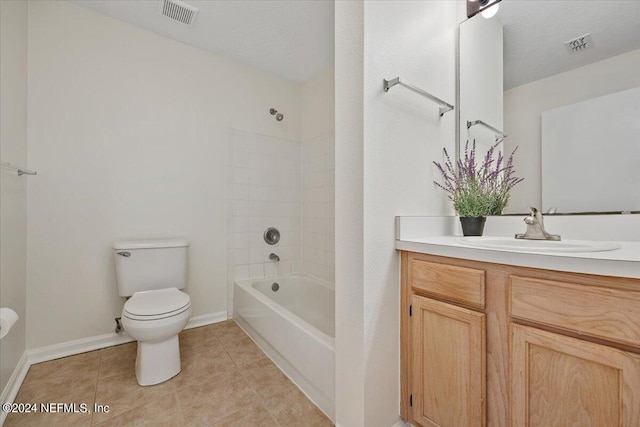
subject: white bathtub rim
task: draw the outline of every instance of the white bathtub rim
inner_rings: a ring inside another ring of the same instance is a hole
[[[260,302],[264,304],[268,307],[282,315],[286,319],[297,327],[301,329],[325,347],[335,352],[335,338],[328,335],[285,308],[256,289],[251,285],[258,279],[237,281],[234,284],[240,287],[246,292],[252,295]],[[273,276],[276,277],[285,277],[283,276]]]
[[[276,280],[279,278],[286,278],[299,277],[310,280],[315,282],[323,287],[335,292],[335,287],[333,283],[305,273],[294,273],[296,272],[282,275],[259,277],[252,278],[239,280],[234,280],[234,284],[252,284],[259,281],[267,281]]]

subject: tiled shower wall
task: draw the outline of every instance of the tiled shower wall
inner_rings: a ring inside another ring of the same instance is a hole
[[[228,181],[230,186],[228,222],[229,226],[228,245],[228,312],[232,313],[233,280],[280,275],[301,271],[301,198],[302,182],[301,149],[298,142],[260,135],[244,131],[232,130],[230,136]],[[277,227],[282,235],[278,244],[271,246],[266,244],[263,238],[264,230],[269,227]],[[279,262],[271,262],[268,255],[273,252],[281,258]]]
[[[334,207],[335,191],[334,187],[335,165],[334,147],[335,143],[334,132],[329,132],[303,142],[302,147],[303,177],[302,192],[303,196],[302,213],[302,272],[330,282],[334,283],[335,257],[334,249],[335,235],[335,220]]]
[[[296,272],[301,272],[333,283],[335,264],[334,244],[335,240],[334,213],[334,132],[329,132],[300,143],[232,129],[230,139],[228,180],[229,184],[228,287],[228,310],[231,315],[233,304],[233,280],[281,275]],[[273,246],[267,245],[263,238],[264,229],[274,226],[281,231],[281,241]],[[271,262],[268,255],[273,252],[281,258],[279,262]]]

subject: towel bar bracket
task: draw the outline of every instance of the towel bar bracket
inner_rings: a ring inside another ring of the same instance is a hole
[[[481,120],[477,120],[473,121],[467,121],[467,130],[471,127],[476,125],[480,125],[485,127],[497,133],[496,138],[497,141],[500,138],[506,138],[507,134],[500,130],[492,126]]]

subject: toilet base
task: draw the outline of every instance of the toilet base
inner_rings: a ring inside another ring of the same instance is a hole
[[[159,342],[138,342],[135,369],[138,384],[142,386],[148,386],[158,384],[168,380],[178,374],[181,370],[179,343],[179,339],[178,335],[174,335],[167,340]]]

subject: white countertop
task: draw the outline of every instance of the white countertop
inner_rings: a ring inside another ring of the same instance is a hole
[[[588,274],[635,278],[640,278],[640,242],[616,241],[620,248],[615,250],[595,252],[564,252],[560,253],[536,252],[531,252],[524,250],[514,250],[479,248],[466,246],[460,242],[461,236],[450,236],[442,236],[402,237],[396,240],[396,249],[401,250],[442,256],[511,265]]]
[[[640,215],[593,215],[571,216],[547,216],[545,223],[547,230],[555,234],[561,234],[563,241],[578,240],[588,240],[598,242],[607,241],[614,242],[621,247],[617,250],[594,252],[532,252],[524,250],[470,247],[460,243],[461,231],[459,218],[452,216],[396,216],[396,249],[443,256],[502,264],[597,275],[636,278],[640,278]],[[487,217],[484,232],[484,237],[494,236],[499,239],[512,239],[515,233],[524,232],[522,218],[515,216]]]

